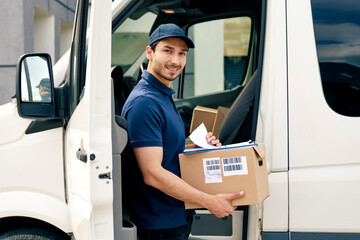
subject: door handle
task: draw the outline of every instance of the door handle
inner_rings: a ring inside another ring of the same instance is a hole
[[[98,176],[100,180],[101,179],[111,179],[111,173],[109,172],[105,173],[98,174],[100,175]]]
[[[81,148],[80,148],[76,151],[76,155],[77,159],[78,159],[83,162],[86,163],[87,161],[87,154],[85,150]]]

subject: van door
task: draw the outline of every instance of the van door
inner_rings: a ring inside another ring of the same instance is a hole
[[[360,26],[358,4],[352,1],[341,1],[341,5],[336,1],[288,1],[287,8],[288,61],[289,103],[289,226],[291,233],[291,239],[303,239],[307,238],[326,239],[359,239],[360,225],[360,209],[358,205],[360,197],[360,144],[359,140],[360,130],[360,117],[359,105],[360,88],[359,79],[360,65],[359,42],[360,38],[359,31]]]
[[[72,229],[76,239],[114,239],[113,214],[112,204],[113,198],[113,186],[111,178],[112,166],[111,125],[111,88],[110,65],[111,53],[110,49],[111,31],[111,0],[79,0],[77,6],[70,65],[70,78],[68,83],[69,95],[69,119],[65,133],[65,145],[67,200],[69,205]]]

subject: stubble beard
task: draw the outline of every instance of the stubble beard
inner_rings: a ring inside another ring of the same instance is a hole
[[[166,71],[166,65],[163,67],[159,66],[159,64],[155,64],[155,67],[153,69],[154,72],[158,75],[166,80],[171,81],[171,82],[175,80],[182,72],[182,71],[181,67],[177,66],[168,66],[171,67],[177,68],[181,69],[178,74],[174,73],[170,73],[171,76],[168,76],[162,73],[163,72],[162,70]]]

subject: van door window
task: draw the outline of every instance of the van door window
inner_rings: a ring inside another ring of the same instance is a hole
[[[329,106],[337,113],[347,116],[360,116],[360,28],[359,5],[358,1],[346,0],[341,1],[329,0],[325,1],[319,0],[311,0],[313,16],[314,28],[316,41],[316,45],[324,95]]]
[[[115,114],[120,116],[123,105],[130,93],[137,83],[142,72],[147,68],[143,67],[147,61],[145,50],[148,43],[150,30],[157,16],[153,13],[148,12],[137,18],[132,19],[131,16],[123,22],[112,34],[112,55],[111,57],[112,71],[111,75],[113,80],[115,107]]]
[[[129,18],[117,28],[114,32],[112,36],[112,57],[111,61],[112,67],[119,66],[122,68],[124,75],[129,76],[135,77],[138,73],[138,68],[141,64],[146,58],[145,49],[148,43],[150,30],[155,20],[156,15],[150,12],[143,15],[137,19],[133,19]],[[135,66],[134,63],[139,59],[139,64]],[[135,69],[130,69],[133,65]]]
[[[250,17],[247,16],[243,17],[238,17],[216,20],[195,24],[188,29],[188,34],[195,44],[195,48],[190,50],[188,56],[186,65],[182,95],[177,98],[184,98],[209,94],[222,91],[233,88],[241,84],[245,76],[248,60],[251,29],[252,22]],[[172,86],[178,93],[179,83],[179,78],[174,81]]]

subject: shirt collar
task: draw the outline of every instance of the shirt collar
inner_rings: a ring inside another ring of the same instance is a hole
[[[154,76],[146,70],[142,73],[142,78],[152,85],[154,87],[166,95],[170,96],[174,94],[175,92],[173,89],[168,87],[162,83]]]

